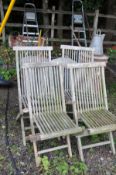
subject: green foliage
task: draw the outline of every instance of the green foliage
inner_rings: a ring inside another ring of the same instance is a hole
[[[7,167],[8,171],[8,175],[13,175],[14,173],[13,166],[12,168],[12,163],[10,163],[12,162],[8,163]]]
[[[58,163],[56,169],[59,175],[66,175],[68,172],[69,168],[68,164],[65,160],[61,160],[59,163],[59,165]]]
[[[100,139],[99,135],[95,134],[97,135],[91,135],[92,142],[95,143],[100,141]]]
[[[4,161],[5,159],[5,157],[1,155],[0,156],[0,162]]]
[[[83,175],[87,170],[87,166],[82,162],[78,162],[76,157],[74,155],[73,158],[68,158],[64,156],[63,155],[62,153],[60,157],[60,153],[59,156],[55,157],[53,157],[53,158],[49,160],[47,156],[45,156],[42,158],[41,159],[41,166],[40,164],[41,173],[39,174],[44,175],[55,175],[53,174],[58,175]]]
[[[55,57],[60,57],[61,55],[61,50],[59,48],[55,48],[52,52],[52,57],[57,58]]]
[[[110,84],[109,90],[111,94],[115,93],[116,95],[116,82],[112,82],[114,83]]]
[[[2,45],[1,47],[0,45],[0,59],[1,61],[0,62],[2,62],[7,65],[14,64],[15,58],[15,54],[13,50],[11,49],[13,48],[11,48],[6,45]]]
[[[108,101],[109,110],[115,114],[116,116],[116,83],[115,78],[114,78],[113,82],[111,78],[111,80],[107,82],[107,87],[106,85],[107,89]]]
[[[107,51],[107,53],[109,57],[109,62],[112,63],[116,62],[116,50],[115,50],[111,48],[110,47]]]
[[[75,175],[81,174],[86,171],[87,171],[87,166],[82,162],[75,162],[70,168],[71,173]]]
[[[96,135],[91,135],[90,138],[92,142],[93,143],[97,143],[103,141],[104,141],[104,138],[106,141],[107,137],[107,134],[94,134]]]
[[[13,68],[8,70],[9,69],[4,68],[6,69],[2,68],[0,68],[0,77],[1,75],[3,79],[6,80],[15,79],[16,77],[16,69]]]
[[[104,0],[88,0],[90,1],[86,0],[83,0],[84,7],[86,11],[95,11],[95,9],[100,9],[98,8],[102,7]]]
[[[28,143],[27,144],[27,149],[30,155],[33,153],[33,146]]]
[[[15,56],[14,52],[11,48],[6,45],[1,45],[0,48],[0,78],[5,79],[3,80],[15,79],[16,77],[16,72],[15,68],[11,68],[14,66],[15,60]]]
[[[10,147],[13,154],[18,155],[19,155],[19,147],[18,146],[14,144],[15,145],[13,145]]]
[[[41,160],[43,168],[45,172],[48,171],[50,164],[50,163],[47,156],[44,156]]]

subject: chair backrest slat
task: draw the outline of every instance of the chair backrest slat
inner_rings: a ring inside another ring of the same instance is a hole
[[[103,63],[82,63],[84,64],[70,65],[66,66],[69,68],[72,78],[70,82],[73,98],[74,100],[75,98],[77,107],[76,105],[77,112],[82,112],[90,110],[106,109],[108,108],[107,101],[107,96],[106,92],[105,79],[104,70],[105,64]],[[71,86],[73,85],[74,87]]]
[[[76,62],[80,63],[93,62],[94,60],[94,50],[93,48],[85,47],[75,46],[65,45],[61,45],[62,53],[62,57],[65,58],[63,57],[68,57],[72,59]]]
[[[28,93],[28,102],[30,105],[31,110],[33,114],[42,113],[63,112],[62,111],[66,112],[65,111],[65,101],[63,95],[64,95],[61,77],[61,70],[62,70],[60,66],[55,64],[46,64],[48,63],[40,65],[34,64],[24,64],[23,69],[22,67],[23,76],[25,77],[26,81],[26,86]]]

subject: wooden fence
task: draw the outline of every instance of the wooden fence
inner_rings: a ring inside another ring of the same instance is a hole
[[[53,7],[52,10],[49,10],[49,9],[45,11],[42,9],[37,9],[37,14],[40,15],[48,14],[50,18],[49,26],[48,24],[47,26],[40,24],[38,21],[39,27],[39,28],[49,30],[48,35],[49,41],[57,43],[57,42],[62,43],[71,43],[71,20],[69,25],[58,26],[56,23],[56,19],[57,15],[61,14],[64,15],[68,15],[69,19],[71,19],[71,15],[72,15],[71,11],[61,11],[55,10],[55,7]],[[12,13],[19,12],[22,17],[22,22],[17,22],[19,21],[15,18],[14,22],[13,23],[13,19],[8,21],[7,23],[1,39],[3,40],[1,41],[5,41],[9,33],[8,31],[12,31],[15,28],[15,30],[20,31],[22,31],[21,30],[23,23],[23,16],[24,8],[20,7],[14,7]],[[96,22],[95,19],[96,21],[95,13],[87,13],[88,20],[90,17],[92,21],[92,25],[88,28],[86,28],[86,31],[89,32],[93,33],[94,26]],[[116,16],[114,15],[110,15],[98,14],[99,23],[100,23],[100,20],[105,21],[109,19],[113,20],[116,24]],[[106,29],[105,27],[100,30],[107,35],[108,34],[109,34],[115,38],[116,38],[116,30],[114,29]],[[63,35],[62,39],[55,35],[55,34],[57,30],[62,30],[66,35],[66,32],[68,37],[64,37]],[[104,44],[109,45],[116,45],[116,40],[112,41],[110,40],[106,40],[105,38]],[[7,10],[7,6],[3,7],[5,8],[0,8],[1,17],[1,21],[3,19],[5,11]],[[90,42],[90,38],[87,38],[87,42],[89,43]],[[98,26],[99,29],[99,24]],[[12,17],[12,14],[11,15]],[[12,27],[12,30],[11,29]]]

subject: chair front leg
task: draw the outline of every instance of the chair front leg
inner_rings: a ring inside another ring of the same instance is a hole
[[[67,139],[68,151],[70,157],[72,157],[72,152],[71,145],[70,136],[67,136],[66,139]]]
[[[116,152],[114,142],[113,135],[111,131],[109,134],[109,139],[111,143],[110,142],[112,152],[114,153],[112,154],[116,154]]]
[[[35,141],[33,141],[34,154],[35,156],[36,167],[39,167],[40,163],[40,157],[37,150],[37,142]]]
[[[84,158],[82,146],[81,139],[81,137],[77,136],[77,142],[79,154],[81,161],[85,162],[84,161]]]

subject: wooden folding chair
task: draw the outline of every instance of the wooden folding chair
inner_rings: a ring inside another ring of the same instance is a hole
[[[73,111],[77,125],[78,123],[78,119],[85,124],[85,131],[79,136],[77,136],[78,148],[80,156],[82,161],[84,161],[83,150],[94,147],[110,144],[113,154],[115,154],[115,149],[112,131],[116,130],[116,116],[115,116],[108,110],[108,106],[106,90],[105,79],[104,71],[105,63],[85,63],[81,64],[81,63],[77,65],[68,65],[68,67],[70,71],[70,81],[72,98],[73,106]],[[109,140],[98,143],[86,145],[82,145],[81,140],[81,138],[91,135],[100,134],[102,134],[105,133],[109,135]]]
[[[38,63],[47,62],[51,61],[51,52],[53,49],[52,47],[48,46],[43,46],[38,47],[32,46],[17,46],[12,49],[15,50],[16,60],[16,65],[17,77],[18,91],[19,107],[19,115],[18,113],[17,118],[18,120],[21,114],[28,112],[27,98],[25,84],[25,80],[23,76],[21,74],[21,70],[20,72],[21,66],[25,63],[31,63],[35,62]]]
[[[77,125],[70,119],[66,113],[64,96],[63,83],[62,70],[61,66],[60,66],[56,64],[45,64],[41,65],[34,63],[30,64],[25,64],[22,69],[23,75],[24,78],[25,76],[26,83],[27,95],[28,99],[29,113],[31,128],[32,134],[25,138],[32,140],[34,149],[36,163],[37,167],[39,164],[38,160],[41,154],[49,152],[66,148],[68,148],[68,152],[70,157],[72,156],[70,140],[70,134],[80,133],[83,129]],[[37,145],[37,141],[41,141],[56,138],[61,136],[66,136],[67,139],[67,143],[56,147],[38,151]],[[38,131],[36,134],[35,129],[35,125],[37,129],[38,127]]]
[[[82,63],[93,62],[94,60],[94,50],[93,48],[85,47],[76,46],[66,45],[61,45],[61,47],[60,47],[62,51],[62,58],[63,58],[67,59],[67,63],[68,65],[68,60],[70,57],[74,62],[74,64],[78,63]],[[64,68],[64,83],[65,95],[66,103],[69,104],[71,103],[71,96],[70,83],[69,74],[69,70]]]

